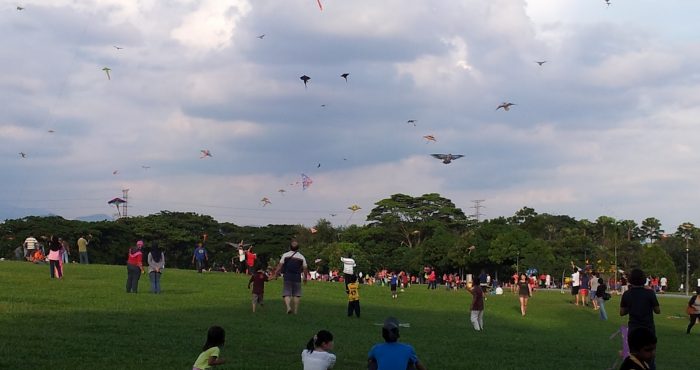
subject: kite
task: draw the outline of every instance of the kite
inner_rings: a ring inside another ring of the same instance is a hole
[[[111,173],[114,175],[117,175],[119,172],[119,170],[115,170]]]
[[[52,129],[50,129],[46,132],[50,133],[54,133],[56,132]]]
[[[324,108],[328,105],[324,104],[321,104],[320,108],[321,107]]]
[[[262,206],[265,207],[266,205],[271,204],[271,202],[268,197],[263,197],[261,200]]]
[[[606,3],[608,7],[612,4],[611,3],[610,0],[605,0]],[[19,10],[19,7],[18,8]]]
[[[317,168],[320,168],[321,167],[321,163],[318,163],[317,166]]]
[[[323,7],[321,1],[322,0],[317,0],[318,5],[321,11],[323,11]]]
[[[311,234],[314,234],[318,232],[318,230],[316,228],[312,227],[308,230],[310,230]]]
[[[200,157],[200,159],[202,159],[206,157],[212,157],[212,156],[211,152],[207,149],[203,149],[199,151],[203,154]]]
[[[118,214],[121,218],[120,206],[125,203],[127,203],[126,201],[118,197],[106,202],[111,205],[115,205],[116,208],[118,212]]]
[[[313,180],[311,178],[304,174],[301,174],[302,180],[302,182],[301,180],[303,190],[306,190],[313,182]]]
[[[425,139],[426,139],[426,143],[429,143],[431,141],[436,142],[436,138],[432,135],[426,135],[422,137]]]
[[[334,217],[338,214],[333,213],[330,214],[331,217]]]
[[[151,168],[150,166],[142,165],[141,168],[145,170],[147,170]]]
[[[353,213],[361,209],[361,207],[355,204],[352,205],[347,208],[353,212]]]
[[[431,156],[437,159],[441,159],[444,164],[450,164],[453,160],[458,159],[465,156],[463,155],[443,154],[431,154]]]
[[[349,75],[349,73],[344,73],[340,75],[341,77],[345,79],[346,83],[348,82],[347,78]]]
[[[516,105],[516,104],[508,102],[503,102],[498,106],[496,110],[503,108],[505,112],[506,111],[509,111],[511,106]]]
[[[307,87],[307,83],[311,78],[308,76],[304,75],[299,78],[303,81],[303,82],[305,86],[305,88]]]
[[[124,47],[120,47],[115,45],[116,46],[112,46],[117,50],[122,50],[123,48]]]
[[[107,67],[105,67],[101,70],[105,71],[106,74],[108,78],[108,80],[111,80],[110,73],[111,69]]]
[[[27,156],[27,154],[23,152],[19,152],[19,154],[21,157],[22,158],[26,158]]]
[[[24,7],[18,6],[16,7],[17,11],[21,11],[25,9]]]
[[[476,246],[473,245],[468,248],[467,249],[469,250],[468,254],[471,254],[472,251],[476,249]]]
[[[323,261],[322,259],[318,258],[313,261],[315,262],[313,263],[318,264]]]
[[[262,35],[257,36],[257,38],[262,39],[265,37],[265,34],[260,34]]]
[[[540,66],[541,66],[546,63],[548,62],[546,61],[535,61],[535,63],[536,63]]]
[[[408,124],[413,124],[415,128],[417,120],[414,119],[410,119],[408,120],[407,121]]]
[[[287,191],[284,189],[279,189],[278,192],[283,196],[285,195],[283,194]]]

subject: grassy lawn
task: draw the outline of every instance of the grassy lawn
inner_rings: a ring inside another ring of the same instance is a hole
[[[280,296],[281,280],[270,282],[266,287],[266,305],[255,314],[251,312],[247,278],[231,273],[198,273],[185,270],[166,270],[162,278],[163,295],[150,295],[148,277],[142,275],[139,294],[125,294],[126,267],[122,266],[88,265],[68,265],[65,269],[66,279],[50,281],[48,266],[6,261],[0,263],[0,369],[73,369],[86,368],[109,369],[189,369],[199,353],[209,326],[217,324],[226,328],[227,342],[221,356],[229,361],[219,369],[301,369],[300,352],[309,338],[319,329],[329,329],[335,336],[336,369],[366,369],[366,355],[373,344],[382,341],[379,323],[390,314],[412,326],[401,330],[401,341],[414,345],[419,357],[429,369],[562,369],[566,368],[605,369],[615,361],[620,344],[619,338],[608,339],[627,320],[618,317],[619,297],[614,297],[607,304],[610,321],[599,321],[597,312],[569,304],[570,296],[558,292],[539,292],[531,299],[527,318],[520,317],[517,298],[511,294],[487,297],[485,317],[485,332],[477,333],[471,329],[468,313],[471,296],[466,292],[428,291],[425,286],[413,286],[392,301],[388,288],[363,286],[360,291],[362,312],[361,319],[345,317],[347,301],[342,284],[313,282],[306,285],[299,315],[287,315]],[[657,363],[660,369],[683,369],[693,363],[700,340],[700,325],[689,337],[685,333],[687,319],[683,313],[686,299],[660,296],[662,314],[655,317],[659,339]]]

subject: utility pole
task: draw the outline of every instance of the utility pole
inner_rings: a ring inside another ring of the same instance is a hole
[[[477,223],[480,221],[480,217],[484,215],[480,212],[481,208],[486,208],[480,204],[486,200],[472,200],[475,206],[469,207],[475,209],[475,212],[472,216],[476,219]]]

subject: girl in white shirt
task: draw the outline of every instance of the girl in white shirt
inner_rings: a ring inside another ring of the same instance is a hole
[[[328,330],[320,330],[317,334],[312,337],[307,344],[306,349],[302,351],[302,361],[304,370],[327,370],[332,369],[336,361],[336,357],[334,354],[327,352],[333,349],[333,336]]]

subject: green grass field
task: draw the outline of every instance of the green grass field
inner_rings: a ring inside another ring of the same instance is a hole
[[[312,282],[306,285],[299,315],[287,315],[280,296],[281,280],[270,282],[266,288],[266,305],[255,314],[251,312],[246,277],[230,273],[198,273],[185,270],[166,270],[162,279],[163,295],[150,295],[147,274],[142,277],[138,294],[125,294],[126,267],[122,266],[88,265],[66,265],[64,281],[50,280],[47,265],[0,261],[0,334],[0,369],[148,369],[189,369],[200,351],[208,327],[217,324],[226,328],[227,342],[221,356],[229,361],[219,369],[301,369],[300,352],[309,338],[319,329],[329,329],[335,336],[336,369],[366,369],[366,355],[373,344],[382,341],[379,324],[390,314],[412,325],[401,330],[401,341],[414,345],[419,357],[429,369],[607,369],[615,360],[620,344],[619,336],[611,341],[610,336],[625,320],[618,316],[619,297],[608,302],[609,322],[599,321],[597,312],[569,304],[570,296],[558,292],[537,292],[531,300],[527,318],[520,317],[517,298],[511,294],[487,297],[485,317],[485,332],[472,331],[468,315],[471,296],[466,292],[428,291],[425,286],[413,286],[392,301],[388,288],[363,286],[360,291],[362,311],[361,319],[346,317],[346,298],[343,285],[338,283]],[[662,314],[655,317],[659,339],[657,362],[659,369],[685,369],[693,363],[700,340],[700,326],[689,336],[685,335],[686,318],[683,314],[686,299],[660,296]]]

